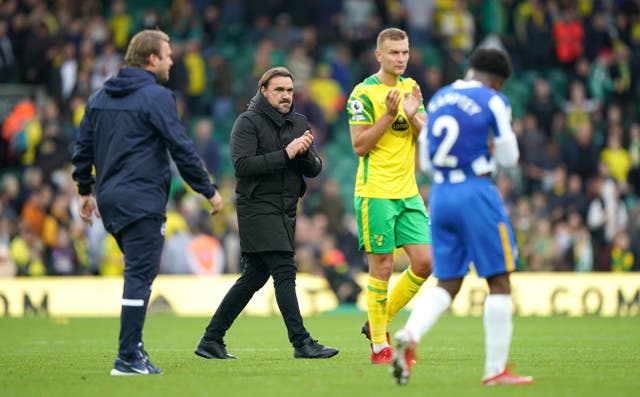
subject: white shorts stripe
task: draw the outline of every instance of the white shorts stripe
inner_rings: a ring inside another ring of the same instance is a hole
[[[142,299],[124,299],[123,297],[122,302],[122,306],[141,307],[143,307],[144,303],[144,300]]]

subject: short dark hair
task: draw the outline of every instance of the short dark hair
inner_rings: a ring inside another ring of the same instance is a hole
[[[293,82],[293,75],[287,68],[283,67],[274,67],[269,69],[263,74],[259,80],[259,88],[266,87],[268,86],[271,79],[278,76],[289,77]]]
[[[163,41],[169,43],[170,40],[167,34],[158,29],[154,30],[148,29],[139,32],[135,35],[134,35],[129,44],[124,58],[125,62],[128,66],[144,67],[149,64],[149,56],[153,54],[161,58],[161,44]]]
[[[506,52],[502,50],[494,48],[481,48],[476,49],[471,55],[470,60],[470,66],[475,70],[495,75],[501,78],[506,79],[512,74],[512,67],[508,56]]]

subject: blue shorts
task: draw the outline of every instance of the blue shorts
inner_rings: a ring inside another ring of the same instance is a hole
[[[454,184],[450,183],[432,184],[429,200],[432,234],[432,244],[434,263],[434,277],[445,280],[464,277],[469,271],[469,266],[472,262],[479,276],[485,278],[515,270],[517,258],[517,248],[512,227],[497,189],[489,178],[480,177],[468,179],[464,182]]]

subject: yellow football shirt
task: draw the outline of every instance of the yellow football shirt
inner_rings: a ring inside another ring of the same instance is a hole
[[[402,103],[405,93],[411,93],[416,82],[410,78],[400,78],[396,87],[385,86],[376,75],[372,75],[356,86],[349,97],[347,104],[350,126],[374,124],[379,117],[386,111],[385,99],[388,91],[395,88],[399,89],[401,93],[401,101],[396,118],[378,142],[365,156],[359,157],[355,188],[355,196],[363,197],[397,199],[412,197],[418,194],[418,190],[415,177],[415,138],[417,134],[404,113]],[[418,111],[425,112],[424,106],[422,102]]]

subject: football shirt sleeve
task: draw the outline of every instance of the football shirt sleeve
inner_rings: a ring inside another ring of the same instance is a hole
[[[349,125],[366,125],[375,123],[374,117],[373,104],[366,94],[362,89],[356,88],[350,96],[347,102],[347,109],[349,116]]]
[[[494,145],[493,156],[497,163],[503,167],[509,167],[517,164],[519,157],[519,150],[516,137],[511,127],[511,109],[506,101],[498,95],[494,95],[489,101],[488,105],[493,115],[495,123],[494,128],[494,137],[493,141]]]

